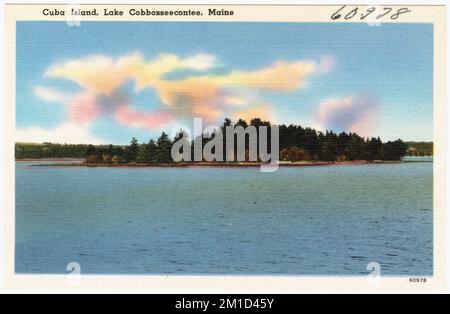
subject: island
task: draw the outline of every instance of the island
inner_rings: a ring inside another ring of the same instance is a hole
[[[432,143],[424,142],[405,142],[400,139],[393,141],[383,142],[379,137],[365,138],[355,133],[347,132],[319,131],[309,127],[279,124],[279,166],[321,166],[335,164],[357,164],[399,162],[405,155],[414,156],[432,156]],[[250,161],[246,153],[246,161],[209,161],[203,160],[174,162],[171,153],[172,145],[181,138],[193,146],[195,141],[188,138],[181,129],[179,133],[173,140],[164,131],[156,140],[152,139],[145,143],[140,143],[133,137],[128,145],[119,145],[107,144],[103,145],[81,144],[43,143],[15,143],[15,158],[19,161],[41,160],[66,161],[66,163],[38,164],[42,166],[65,166],[114,167],[187,167],[191,166],[202,167],[251,167],[261,165],[261,160]],[[270,122],[255,118],[248,123],[244,120],[240,119],[233,123],[230,119],[225,119],[220,128],[222,132],[226,132],[226,127],[234,127],[241,126],[245,128],[250,125],[257,127],[266,126],[269,131],[273,126]],[[203,134],[200,140],[204,146],[211,134]],[[246,150],[248,150],[248,142],[245,142]]]

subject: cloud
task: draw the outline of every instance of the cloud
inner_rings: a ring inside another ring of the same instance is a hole
[[[183,66],[181,67],[185,67],[189,69],[201,71],[205,71],[210,69],[214,67],[215,65],[216,57],[208,54],[198,54],[194,56],[186,59],[182,62]]]
[[[319,105],[318,110],[316,114],[317,120],[322,129],[331,129],[339,131],[348,131],[357,133],[364,136],[369,136],[372,134],[377,121],[377,101],[374,97],[357,95],[359,96],[351,96],[337,99],[333,98],[326,100]]]
[[[88,123],[94,120],[99,116],[101,112],[101,108],[97,103],[97,99],[94,94],[85,92],[76,95],[69,101],[68,106],[68,113],[71,121],[77,123]]]
[[[263,90],[276,91],[292,91],[301,88],[308,77],[316,71],[316,64],[312,61],[296,61],[292,62],[278,61],[267,67],[252,71],[234,71],[227,75],[215,77],[212,78],[219,86],[234,86],[245,87]]]
[[[229,106],[238,107],[242,107],[248,105],[249,101],[249,99],[244,96],[237,94],[230,93],[229,95],[225,95],[223,98],[224,103]]]
[[[179,119],[199,117],[214,125],[227,116],[248,119],[258,117],[268,120],[274,120],[271,105],[258,98],[261,91],[288,92],[303,88],[309,77],[321,71],[330,70],[334,64],[331,57],[323,57],[319,61],[311,60],[298,60],[290,61],[278,60],[267,66],[251,70],[230,69],[229,73],[213,74],[206,72],[218,66],[214,55],[202,53],[184,57],[168,53],[162,53],[151,59],[147,59],[138,51],[123,56],[115,57],[103,55],[92,55],[77,59],[56,63],[46,70],[44,77],[62,79],[72,81],[81,87],[80,91],[70,94],[66,94],[48,87],[36,86],[34,90],[36,95],[46,101],[64,103],[67,109],[68,123],[79,124],[93,123],[98,118],[108,116],[123,126],[150,129],[160,128]],[[154,109],[154,104],[149,104],[149,109],[136,109],[130,99],[134,98],[128,93],[137,93],[146,88],[153,89],[159,100],[159,108]],[[179,70],[188,72],[180,79],[167,78],[167,74]],[[130,82],[134,83],[134,91],[127,90],[124,86]]]
[[[22,128],[16,129],[15,136],[15,142],[28,142],[41,143],[46,142],[76,144],[102,144],[106,142],[101,139],[91,134],[88,126],[70,122],[66,122],[56,127],[48,129],[46,128],[36,127]]]
[[[143,113],[142,111],[138,111],[124,105],[124,106],[119,107],[115,113],[115,117],[118,122],[123,125],[127,126],[145,128],[150,129],[157,128],[170,122],[173,118],[169,113],[165,112],[160,112],[156,111]]]
[[[138,89],[153,86],[165,74],[177,70],[187,69],[203,71],[214,67],[215,57],[207,54],[200,54],[184,59],[172,54],[162,53],[152,60],[145,60],[141,53],[136,52],[118,58],[114,58],[103,55],[93,55],[77,60],[71,60],[51,66],[45,73],[45,77],[65,79],[75,82],[84,88],[94,93],[107,94],[111,93],[127,81],[131,79],[135,80]]]
[[[66,102],[68,120],[72,123],[77,124],[89,124],[100,117],[108,116],[113,118],[119,123],[126,126],[135,127],[139,127],[149,129],[156,128],[169,121],[172,120],[172,116],[167,112],[161,111],[148,111],[144,112],[135,110],[128,105],[129,100],[126,94],[118,90],[108,95],[96,94],[88,91],[84,91],[69,95],[63,94],[51,89],[42,87],[35,87],[35,93],[43,100],[54,102]]]
[[[274,115],[273,111],[269,105],[265,104],[261,104],[233,112],[232,117],[232,119],[236,120],[238,119],[242,119],[249,123],[252,119],[256,118],[260,118],[261,120],[268,121],[275,124],[278,122],[274,120]]]
[[[308,77],[314,73],[316,66],[314,61],[298,61],[292,62],[278,61],[267,67],[252,71],[233,71],[227,74],[219,75],[212,75],[194,76],[178,80],[162,80],[156,83],[154,87],[164,105],[173,112],[186,118],[193,117],[201,117],[206,120],[212,122],[224,117],[231,107],[236,106],[251,106],[255,105],[254,101],[245,97],[245,93],[234,92],[239,89],[262,91],[273,91],[280,92],[293,91],[301,88]]]
[[[117,90],[112,93],[107,95],[97,95],[88,91],[80,92],[72,96],[72,97],[67,104],[68,112],[71,121],[79,123],[89,123],[100,117],[107,116],[114,117],[116,111],[121,107],[128,106],[129,100],[127,94],[119,90]]]
[[[322,73],[327,73],[333,70],[336,62],[334,57],[333,56],[325,55],[323,56],[321,56],[318,65],[318,71]]]
[[[33,92],[41,99],[47,102],[50,102],[63,103],[67,101],[69,97],[69,95],[60,91],[50,88],[41,86],[37,86],[33,88]]]
[[[113,58],[101,55],[94,55],[78,60],[67,61],[61,64],[56,64],[52,66],[45,72],[44,77],[57,78],[70,80],[78,84],[87,90],[96,93],[103,93],[108,94],[121,85],[127,79],[129,74],[126,70],[126,66],[133,61],[134,56],[128,56],[114,60]]]

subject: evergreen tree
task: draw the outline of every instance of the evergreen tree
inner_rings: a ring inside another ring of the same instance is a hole
[[[366,159],[369,160],[381,159],[382,147],[383,145],[379,137],[377,138],[372,138],[366,142]]]
[[[149,163],[153,163],[156,162],[157,158],[157,155],[158,147],[154,140],[152,138],[147,145],[145,147],[145,161]]]
[[[139,144],[136,160],[139,163],[145,163],[146,161],[146,146],[145,144],[141,144],[140,146]]]
[[[168,163],[173,161],[172,157],[171,156],[171,149],[172,143],[166,133],[162,132],[161,136],[158,138],[157,143],[157,147],[156,162],[163,163]]]
[[[291,125],[279,125],[279,149],[283,154],[285,160],[327,160],[331,161],[342,160],[399,160],[407,154],[416,156],[427,155],[433,156],[433,142],[409,142],[405,143],[401,140],[391,141],[383,143],[379,137],[365,139],[357,134],[342,132],[337,134],[332,131],[321,132],[314,129],[291,124]],[[127,146],[115,145],[90,145],[58,144],[46,142],[41,144],[25,143],[15,143],[15,149],[16,159],[29,158],[85,158],[92,163],[103,162],[107,163],[156,162],[172,162],[171,154],[172,142],[166,133],[162,133],[156,142],[152,139],[146,144],[139,145],[134,137]],[[239,119],[234,126],[240,126],[245,128],[249,125],[255,126],[257,130],[258,141],[257,145],[259,149],[260,135],[259,127],[267,127],[268,139],[267,148],[270,149],[271,131],[272,126],[269,122],[256,118],[247,123],[244,119]],[[233,122],[226,118],[220,128],[224,141],[223,145],[224,159],[226,161],[226,127],[233,126]],[[199,141],[204,146],[210,139],[205,135]],[[174,140],[185,138],[188,142],[189,140],[182,131]],[[194,160],[193,140],[191,146],[191,160]],[[245,147],[248,155],[248,136],[246,136]],[[235,154],[237,141],[235,136]]]
[[[96,154],[96,148],[92,145],[88,145],[88,146],[86,150],[86,157],[92,156]]]
[[[390,141],[384,144],[383,147],[383,151],[382,158],[386,160],[401,160],[402,157],[406,155],[406,152],[409,146],[400,139],[399,139],[395,141]]]
[[[350,139],[348,143],[348,159],[351,160],[363,159],[364,157],[364,152],[365,148],[364,147],[365,143],[363,138],[359,136],[355,133],[351,133],[350,135]]]
[[[137,139],[133,137],[130,142],[130,144],[127,148],[126,157],[127,162],[136,162],[137,160],[137,156],[139,148],[139,145]]]

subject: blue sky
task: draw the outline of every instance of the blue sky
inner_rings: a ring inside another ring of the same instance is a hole
[[[16,54],[16,136],[18,141],[34,141],[85,142],[123,144],[134,136],[142,142],[155,137],[163,130],[170,132],[181,125],[189,126],[192,117],[202,117],[205,124],[217,124],[227,116],[234,118],[258,115],[277,123],[292,123],[324,129],[354,131],[366,136],[379,136],[384,140],[400,139],[432,141],[433,92],[433,30],[431,24],[385,24],[370,26],[364,23],[270,23],[82,22],[81,27],[70,27],[64,22],[25,22],[17,22]]]

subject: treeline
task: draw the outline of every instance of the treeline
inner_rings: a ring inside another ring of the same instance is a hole
[[[296,125],[279,125],[279,140],[280,160],[287,161],[320,161],[385,160],[400,160],[406,153],[411,144],[406,143],[401,140],[391,141],[383,143],[379,137],[367,138],[362,137],[355,133],[342,132],[338,134],[332,131],[321,132],[311,128],[306,128]],[[168,163],[173,162],[171,155],[172,144],[182,138],[182,134],[172,140],[165,132],[156,140],[151,139],[146,143],[139,143],[134,137],[127,146],[111,145],[96,146],[92,145],[65,145],[44,143],[39,145],[21,144],[16,144],[16,159],[31,158],[86,158],[87,163],[111,163],[115,164],[126,163]],[[241,119],[234,123],[229,119],[225,119],[221,127],[224,137],[224,155],[225,150],[226,126],[245,126],[252,125],[256,127],[263,126],[268,126],[268,136],[269,142],[271,122],[253,119],[248,123]],[[209,134],[203,138],[202,142],[204,146],[209,140]],[[183,139],[189,141],[193,147],[193,141],[187,138]],[[245,147],[248,149],[248,139]],[[267,146],[270,152],[270,143]],[[192,154],[195,149],[191,149]]]
[[[287,161],[322,161],[383,160],[400,160],[406,153],[408,145],[400,140],[383,143],[380,138],[364,138],[355,133],[349,133],[343,132],[338,134],[331,131],[321,132],[311,128],[305,128],[295,125],[279,125],[279,140],[280,160]],[[134,137],[127,147],[113,146],[98,148],[90,145],[87,152],[87,162],[92,163],[172,163],[171,150],[172,144],[187,135],[181,132],[176,138],[171,139],[164,132],[156,141],[152,139],[147,143],[139,143]],[[227,126],[241,126],[245,128],[250,124],[258,129],[262,125],[268,127],[268,137],[269,143],[271,136],[271,122],[254,119],[249,123],[241,119],[234,123],[229,119],[225,119],[221,127],[224,141],[223,146],[223,160],[226,160],[226,147],[225,143]],[[203,147],[211,138],[211,134],[204,134],[202,141]],[[191,160],[194,160],[193,140],[187,138],[183,138],[191,143]],[[248,161],[248,137],[246,147],[247,152],[246,157]],[[237,142],[235,134],[235,155]],[[270,142],[267,146],[270,153]]]
[[[155,142],[152,138],[148,143],[143,144],[139,144],[136,138],[132,138],[128,146],[118,146],[114,145],[102,146],[98,146],[88,145],[86,152],[86,163],[110,163],[114,164],[127,163],[169,163],[173,161],[171,155],[172,141],[167,134],[163,132],[161,136]]]
[[[300,126],[292,125],[286,126],[281,124],[280,129],[280,160],[292,161],[307,160],[342,161],[348,160],[350,161],[357,160],[400,160],[406,153],[408,146],[402,140],[390,141],[383,143],[379,137],[365,138],[355,133],[340,132],[339,134],[332,131],[321,132],[311,128],[304,128]]]
[[[405,143],[409,146],[408,147],[406,154],[408,156],[418,156],[422,157],[427,156],[433,156],[433,143],[431,142],[407,142]]]
[[[57,144],[45,142],[40,144],[38,143],[15,143],[15,159],[37,159],[72,158],[77,158],[82,159],[86,157],[86,152],[89,145],[81,144]]]

